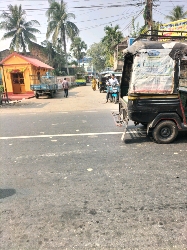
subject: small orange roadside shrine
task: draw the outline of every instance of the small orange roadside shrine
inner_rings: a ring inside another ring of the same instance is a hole
[[[8,95],[17,94],[29,94],[34,92],[30,89],[31,80],[31,76],[36,75],[41,76],[46,75],[46,72],[50,72],[54,69],[50,66],[42,62],[37,59],[22,55],[16,52],[14,52],[0,62],[2,66],[1,68],[3,77],[2,77],[4,88],[8,90],[7,91]]]

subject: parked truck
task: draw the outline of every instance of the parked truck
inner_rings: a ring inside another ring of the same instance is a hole
[[[35,93],[35,97],[38,98],[41,96],[48,96],[52,98],[54,97],[54,94],[56,94],[58,89],[58,86],[56,76],[52,75],[50,75],[47,71],[46,75],[42,76],[36,75],[30,75],[31,83],[30,87]]]

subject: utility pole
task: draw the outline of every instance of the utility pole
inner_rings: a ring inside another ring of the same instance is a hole
[[[145,24],[147,25],[149,32],[149,33],[152,37],[152,29],[153,29],[152,25],[153,27],[152,14],[153,0],[146,0],[145,3],[146,3],[145,8]]]

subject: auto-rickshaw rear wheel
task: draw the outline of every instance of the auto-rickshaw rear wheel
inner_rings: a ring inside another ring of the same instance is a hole
[[[170,143],[177,137],[178,133],[178,129],[176,124],[175,123],[175,122],[169,120],[165,120],[158,123],[158,124],[153,130],[152,134],[155,141],[160,144],[165,144]]]

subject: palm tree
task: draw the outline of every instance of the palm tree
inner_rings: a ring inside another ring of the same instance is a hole
[[[60,38],[62,43],[63,43],[64,48],[64,52],[66,56],[66,67],[67,65],[67,50],[66,39],[69,38],[73,41],[73,38],[79,34],[79,30],[76,25],[72,22],[70,20],[71,18],[75,18],[75,15],[71,13],[67,13],[66,6],[66,4],[62,2],[64,1],[62,0],[59,4],[57,1],[53,0],[48,0],[50,7],[46,14],[48,18],[48,24],[46,38],[48,39],[52,34],[52,38],[53,44],[56,44],[58,38]],[[67,69],[68,71],[68,66]]]
[[[10,49],[12,50],[16,49],[16,51],[19,51],[22,47],[24,54],[26,51],[27,47],[30,43],[30,41],[35,41],[37,40],[34,34],[35,33],[39,33],[41,32],[37,29],[32,27],[36,24],[40,25],[38,21],[34,20],[32,20],[28,22],[27,23],[25,17],[26,12],[23,10],[21,5],[8,5],[8,8],[10,13],[8,13],[4,11],[0,16],[0,18],[4,19],[4,21],[0,22],[0,29],[7,31],[3,36],[2,39],[5,39],[12,38],[10,45]]]
[[[104,44],[108,44],[108,46],[111,46],[115,44],[115,43],[119,43],[123,38],[123,35],[121,31],[119,31],[119,25],[117,25],[113,27],[111,26],[107,26],[104,28],[105,34],[105,35],[102,40],[102,41]]]
[[[184,6],[178,6],[178,5],[174,7],[173,10],[170,11],[169,15],[166,16],[166,19],[169,19],[171,21],[175,21],[186,18],[187,14],[187,11],[184,12]]]
[[[119,26],[117,25],[113,27],[111,26],[107,26],[104,28],[105,34],[105,35],[102,40],[101,40],[104,46],[104,48],[106,55],[106,66],[112,66],[112,61],[113,53],[112,46],[121,42],[123,38],[123,35],[121,31],[119,31]]]
[[[78,37],[75,37],[70,47],[70,49],[73,53],[73,55],[79,62],[80,65],[80,60],[86,55],[85,51],[82,50],[87,50],[87,46],[85,42],[80,39],[82,38]]]

